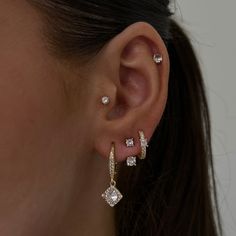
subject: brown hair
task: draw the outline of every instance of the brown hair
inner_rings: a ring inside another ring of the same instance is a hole
[[[126,193],[123,199],[116,209],[117,235],[126,236],[174,236],[214,236],[222,234],[219,218],[212,156],[210,120],[203,79],[197,58],[192,46],[186,34],[181,28],[171,17],[168,0],[73,0],[27,0],[43,13],[45,24],[44,32],[50,52],[58,57],[69,60],[75,58],[88,60],[95,54],[111,39],[132,23],[139,21],[145,21],[152,25],[159,33],[165,42],[170,58],[170,67],[169,90],[167,105],[164,114],[160,123],[151,139],[147,159],[139,164],[135,170],[128,170],[123,164],[119,177],[119,187],[121,191]]]

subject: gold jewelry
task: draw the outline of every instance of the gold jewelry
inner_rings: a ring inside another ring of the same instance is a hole
[[[148,142],[147,139],[146,139],[143,131],[139,131],[139,135],[140,139],[138,140],[140,140],[141,152],[139,156],[140,159],[145,159],[146,157],[146,150],[148,146]]]
[[[112,145],[109,157],[109,171],[111,180],[110,182],[110,186],[102,195],[102,196],[108,204],[112,207],[114,207],[122,198],[123,197],[119,190],[116,187],[116,182],[114,179],[116,172],[115,173],[116,168],[115,155],[115,145],[113,142]]]

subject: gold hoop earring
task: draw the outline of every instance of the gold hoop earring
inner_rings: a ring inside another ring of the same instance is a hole
[[[112,207],[114,207],[122,198],[123,197],[119,190],[116,187],[116,181],[114,180],[116,172],[115,173],[116,168],[115,155],[115,145],[116,144],[112,143],[111,149],[109,157],[109,172],[111,180],[110,181],[110,186],[102,195],[102,196],[108,204]]]
[[[145,159],[146,157],[146,150],[148,146],[148,142],[147,139],[146,139],[143,131],[139,131],[139,139],[140,137],[139,141],[140,139],[141,152],[139,156],[140,159]]]

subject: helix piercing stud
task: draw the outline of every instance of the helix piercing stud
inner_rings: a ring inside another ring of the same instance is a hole
[[[158,54],[154,54],[153,57],[153,59],[156,64],[160,64],[163,60],[163,59],[162,55],[161,55],[157,53]]]

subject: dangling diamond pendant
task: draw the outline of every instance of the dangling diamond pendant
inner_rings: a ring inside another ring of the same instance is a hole
[[[112,207],[114,207],[123,197],[119,190],[115,187],[116,186],[111,184],[109,188],[102,194],[102,196],[108,204]]]
[[[115,160],[115,147],[113,142],[112,145],[111,151],[109,157],[109,171],[111,180],[110,182],[110,186],[102,195],[102,196],[108,204],[112,207],[114,207],[122,198],[123,197],[119,190],[116,187],[116,183],[114,179],[115,173],[116,175],[115,168],[116,163]]]

